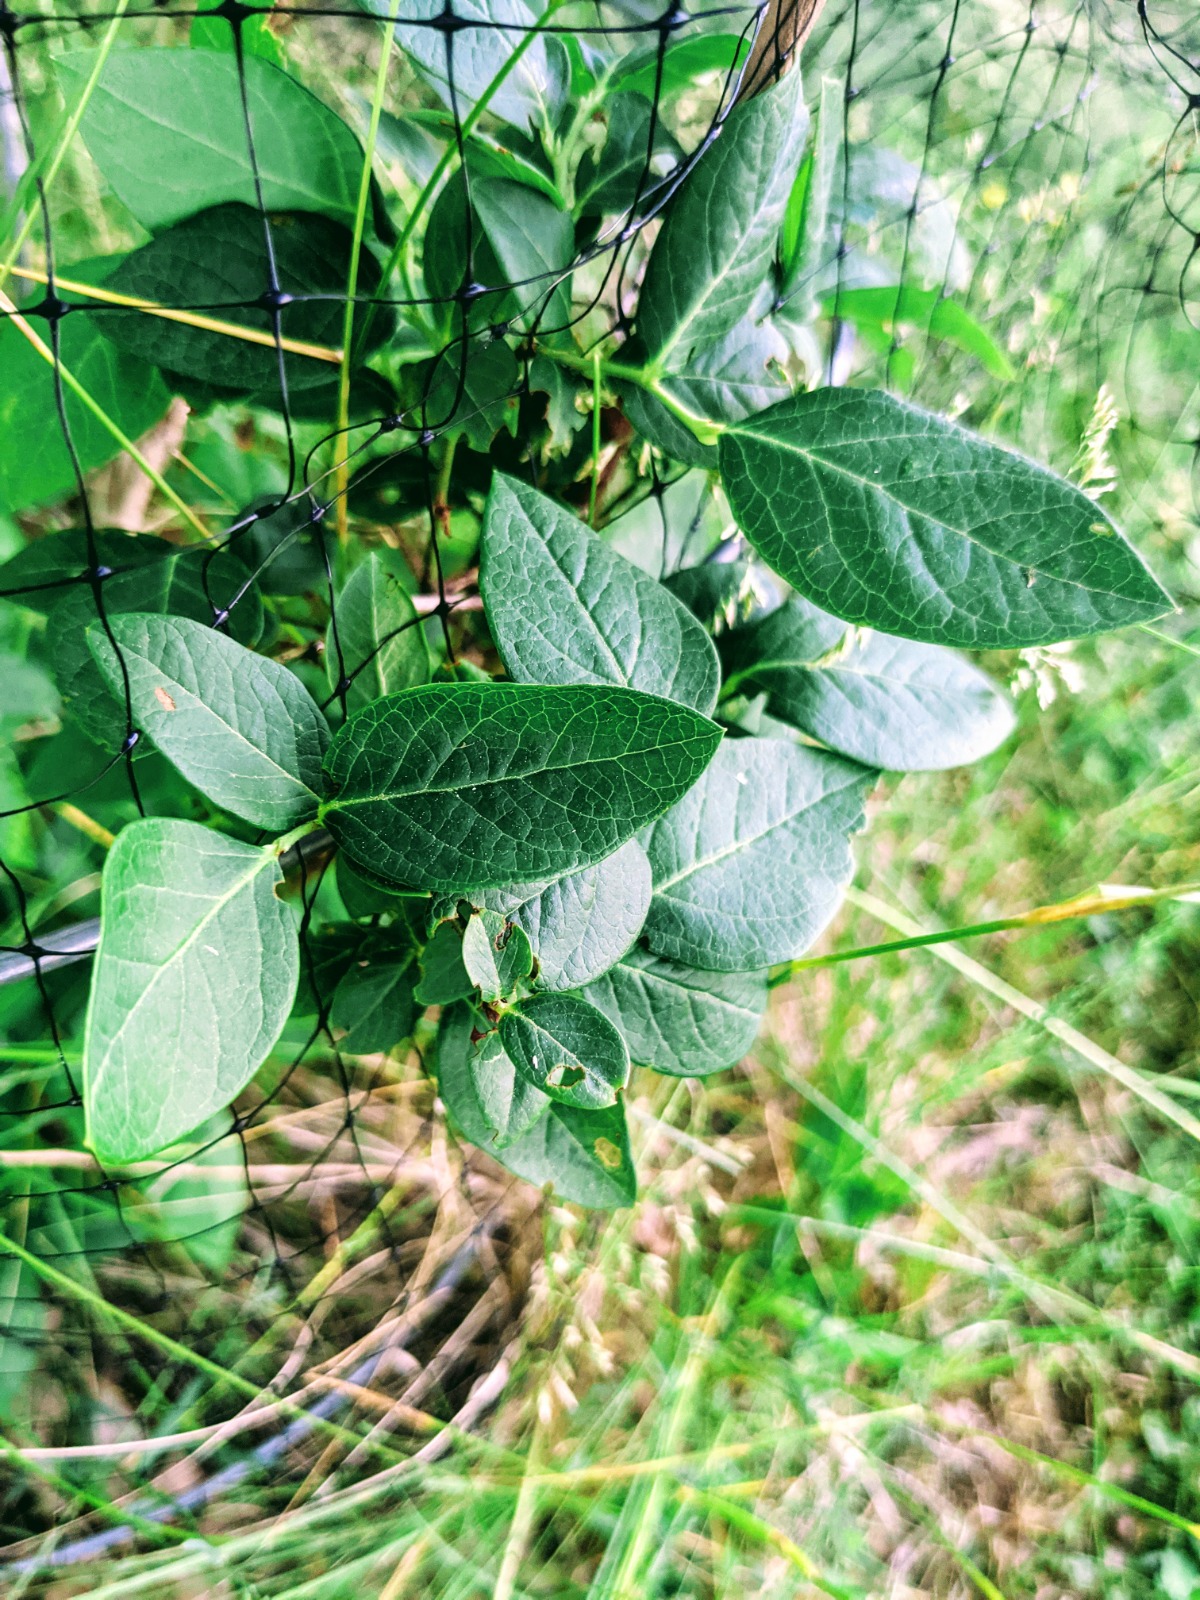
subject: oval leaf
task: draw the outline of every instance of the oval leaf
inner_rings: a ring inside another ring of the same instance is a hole
[[[274,893],[283,878],[275,852],[233,841],[192,822],[145,818],[123,828],[106,860],[102,888],[102,925],[86,1022],[83,1071],[88,1144],[103,1162],[124,1163],[152,1156],[228,1105],[253,1077],[283,1030],[296,991],[299,968],[298,940],[292,911]]]
[[[573,995],[546,993],[522,1001],[500,1017],[500,1038],[517,1071],[542,1092],[562,1103],[592,1110],[613,1104],[629,1073],[629,1056],[624,1039],[610,1020],[594,1006]]]
[[[687,791],[708,763],[721,737],[718,727],[687,708],[626,689],[461,683],[431,685],[386,697],[355,713],[335,736],[324,766],[331,795],[323,811],[327,826],[351,857],[384,881],[458,893],[562,874],[605,857]]]
[[[117,651],[99,623],[88,629],[88,643],[111,692],[120,697],[127,679],[134,722],[193,785],[217,804],[256,826],[283,832],[315,816],[321,787],[321,762],[330,737],[324,717],[297,677],[282,665],[246,649],[214,629],[184,618],[136,613],[110,618],[108,626]]]
[[[649,945],[659,954],[707,971],[753,971],[803,954],[833,916],[854,868],[848,839],[864,825],[863,796],[876,774],[840,758],[773,739],[738,739],[723,745],[704,777],[681,802],[643,836],[654,878],[654,893],[644,933]]]
[[[497,472],[487,503],[481,541],[480,588],[492,634],[509,675],[518,681],[552,684],[610,682],[676,700],[707,715],[715,703],[720,672],[714,648],[701,626],[666,589],[607,546],[574,515],[533,489]]]
[[[990,753],[1011,734],[1016,721],[1009,700],[989,678],[953,651],[872,632],[862,636],[795,596],[756,626],[729,633],[726,657],[741,692],[767,694],[767,711],[840,753],[873,767],[896,770],[938,770],[972,762]]]
[[[1172,607],[1169,597],[1100,507],[1071,484],[1025,458],[879,391],[827,389],[793,397],[725,431],[719,445],[722,476],[736,521],[770,566],[810,600],[845,619],[911,639],[969,647],[1026,647],[1077,637],[1159,616]]]
[[[461,1041],[465,1056],[465,1091],[472,1096],[474,1118],[469,1110],[465,1119],[460,1116],[464,1132],[483,1148],[493,1152],[504,1150],[517,1142],[550,1110],[554,1102],[519,1073],[505,1051],[497,1031],[490,1031],[474,1042],[468,1039]]]
[[[728,1068],[742,1059],[755,1041],[767,1001],[766,973],[707,973],[660,959],[639,949],[631,953],[586,990],[586,997],[616,1024],[625,1037],[632,1061],[670,1075],[702,1076]]]

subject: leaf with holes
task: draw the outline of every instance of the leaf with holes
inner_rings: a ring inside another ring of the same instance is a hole
[[[325,658],[327,679],[332,693],[344,682],[348,711],[367,704],[385,694],[427,682],[431,674],[431,660],[425,633],[409,594],[412,573],[400,553],[385,549],[372,552],[351,574],[337,596],[334,612],[336,628],[332,624],[326,639]]]
[[[521,1001],[501,1015],[500,1034],[505,1051],[526,1080],[557,1101],[584,1109],[595,1109],[614,1104],[629,1072],[629,1056],[624,1039],[610,1020],[594,1006],[571,994],[542,993]]]
[[[137,613],[111,618],[106,629],[95,623],[88,631],[88,644],[112,693],[119,697],[127,683],[133,721],[192,784],[217,804],[254,825],[280,833],[316,816],[321,788],[321,762],[330,737],[325,719],[298,678],[285,666],[250,651],[210,627],[188,619]]]
[[[672,699],[707,714],[715,703],[720,669],[713,645],[701,626],[670,593],[614,551],[566,509],[518,481],[496,473],[485,511],[480,556],[480,587],[492,635],[509,674],[518,681],[537,683],[614,683]]]
[[[624,1035],[633,1061],[670,1075],[702,1076],[728,1068],[742,1059],[755,1041],[767,1002],[766,973],[706,972],[661,959],[646,951],[636,949],[585,990],[585,997],[606,1014]]]
[[[520,982],[529,976],[533,963],[533,953],[524,930],[498,913],[486,909],[471,916],[463,935],[462,956],[464,966],[484,1001],[497,1002],[510,996]]]
[[[493,1030],[474,1041],[464,1040],[466,1090],[471,1096],[483,1125],[479,1130],[483,1136],[469,1134],[481,1147],[494,1153],[512,1146],[549,1112],[555,1102],[519,1073],[503,1047],[499,1034]]]
[[[384,698],[355,713],[336,734],[325,762],[329,798],[323,809],[324,822],[353,860],[387,883],[460,893],[560,875],[604,858],[687,791],[707,765],[720,740],[720,729],[693,710],[628,689],[585,685],[561,687],[484,683],[434,684]]]
[[[1029,460],[881,392],[827,388],[793,397],[725,431],[719,447],[723,480],[736,521],[769,565],[808,599],[847,620],[920,641],[970,647],[1024,647],[1076,637],[1160,616],[1172,606],[1169,597],[1103,510],[1079,489]]]
[[[652,866],[654,892],[644,934],[652,949],[664,957],[709,971],[752,971],[802,955],[832,918],[853,871],[849,838],[863,826],[863,794],[876,778],[873,772],[841,758],[771,739],[738,739],[725,743],[700,782],[665,816],[641,836]]]
[[[870,766],[895,770],[937,770],[973,762],[990,753],[1010,735],[1016,723],[1010,701],[990,679],[955,652],[874,632],[861,635],[798,597],[792,597],[784,606],[755,625],[728,633],[723,653],[731,674],[727,685],[749,695],[765,693],[767,711],[838,752]]]
[[[145,818],[123,828],[106,860],[102,888],[102,931],[95,961],[85,1032],[83,1079],[88,1145],[102,1161],[115,1164],[147,1158],[182,1137],[232,1101],[250,1081],[280,1035],[295,996],[300,965],[294,913],[275,893],[283,879],[275,851],[239,843],[192,822]]]
[[[499,1117],[498,1088],[487,1083],[486,1075],[505,1070],[487,1039],[471,1043],[472,1015],[464,1005],[447,1014],[438,1036],[437,1067],[439,1092],[451,1116],[466,1137],[482,1149],[491,1150],[507,1169],[537,1186],[550,1184],[562,1199],[590,1208],[610,1210],[633,1204],[637,1189],[623,1105],[588,1111],[553,1102],[511,1143],[497,1149],[494,1126],[483,1106]]]
[[[524,928],[538,960],[537,986],[555,991],[582,987],[607,970],[630,949],[645,920],[652,892],[649,863],[637,840],[630,840],[619,850],[602,861],[546,884],[519,885],[485,892],[483,901]]]

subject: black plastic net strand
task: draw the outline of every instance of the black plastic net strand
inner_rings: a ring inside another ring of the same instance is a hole
[[[871,353],[838,308],[873,262],[891,261],[901,286],[936,290],[996,324],[1025,366],[999,406],[1005,436],[1066,467],[1083,421],[1060,414],[1065,369],[1114,386],[1140,448],[1129,481],[1152,485],[1166,460],[1191,471],[1200,451],[1200,414],[1179,415],[1152,392],[1162,347],[1180,327],[1200,328],[1200,31],[1191,5],[1100,0],[931,4],[918,0],[785,0],[774,6],[599,4],[541,22],[542,39],[651,50],[646,154],[625,208],[568,258],[515,282],[481,282],[471,115],[460,72],[468,27],[524,36],[529,24],[399,7],[398,20],[440,42],[464,250],[462,280],[445,297],[412,295],[395,275],[352,299],[351,342],[372,319],[415,307],[444,307],[452,332],[429,362],[424,393],[407,409],[363,411],[301,438],[288,336],[299,309],[348,301],[289,287],[263,183],[263,143],[247,84],[246,31],[262,17],[321,47],[372,68],[381,48],[397,58],[384,105],[400,117],[418,91],[402,73],[386,5],[27,5],[0,0],[0,168],[12,234],[34,218],[14,266],[43,276],[6,279],[4,319],[20,319],[51,351],[54,426],[73,463],[72,522],[84,531],[85,564],[65,586],[90,597],[92,618],[107,630],[106,587],[123,569],[110,567],[76,435],[82,413],[62,350],[64,330],[85,314],[97,327],[130,311],[66,289],[57,183],[44,175],[60,129],[43,109],[54,52],[120,34],[119,47],[184,42],[191,21],[228,27],[266,269],[254,298],[171,304],[168,309],[239,322],[269,336],[285,483],[256,508],[207,525],[201,574],[214,628],[229,629],[258,583],[308,539],[318,539],[335,672],[327,703],[342,706],[367,661],[345,672],[327,528],[393,474],[417,467],[427,528],[422,624],[436,618],[452,663],[463,598],[445,572],[446,492],[438,480],[438,443],[480,414],[467,392],[472,353],[514,333],[521,339],[511,401],[533,405],[535,347],[586,329],[583,352],[630,331],[630,304],[650,229],[738,101],[778,77],[801,46],[810,106],[828,108],[839,124],[829,244],[793,293],[827,302],[823,371],[840,382],[850,365],[937,408],[961,412],[982,392],[978,373],[930,339],[915,356],[897,329]],[[413,1249],[440,1197],[436,1175],[399,1210],[390,1199],[426,1143],[435,1115],[415,1118],[408,1147],[380,1152],[370,1114],[395,1089],[386,1068],[348,1061],[332,1033],[314,920],[317,894],[330,860],[319,839],[296,848],[285,865],[302,907],[302,964],[318,1003],[311,1027],[262,1091],[250,1089],[206,1144],[140,1173],[5,1164],[5,1230],[55,1272],[145,1319],[163,1319],[181,1345],[225,1364],[223,1318],[245,1305],[247,1341],[269,1357],[245,1372],[269,1396],[270,1327],[303,1293],[316,1261],[372,1219],[379,1277],[395,1286],[390,1311],[404,1311]],[[29,993],[0,1052],[0,1146],[51,1157],[81,1099],[60,1013],[76,1014],[97,919],[67,905],[31,910],[41,891],[18,855],[0,850],[0,995]],[[64,1479],[53,1492],[82,1522],[57,1551],[19,1554],[31,1570],[92,1560],[147,1536],[146,1522],[181,1523],[271,1468],[280,1506],[294,1485],[293,1452],[347,1402],[327,1395],[186,1493],[145,1497],[152,1468],[128,1468],[125,1511],[102,1530]],[[36,1370],[61,1359],[104,1367],[118,1350],[156,1392],[189,1395],[181,1415],[210,1415],[186,1361],[147,1350],[127,1328],[73,1307],[67,1291],[8,1264],[0,1281],[0,1336]],[[230,1225],[228,1215],[185,1234],[146,1228],[147,1193],[232,1148],[245,1176],[238,1256],[217,1275],[185,1251]],[[151,809],[139,783],[140,754],[127,683],[94,770],[0,810],[0,830],[69,828],[57,811],[121,777],[133,815]],[[743,45],[703,92],[670,168],[658,158],[671,53],[716,32]],[[1144,172],[1080,214],[1081,184],[1101,190],[1118,167],[1105,117],[1114,103],[1163,125],[1164,138]],[[433,1284],[457,1317],[478,1293],[478,1239],[503,1240],[492,1199]],[[334,1108],[281,1181],[259,1182],[256,1154],[265,1125]],[[331,1162],[355,1167],[328,1225],[313,1214],[306,1191]],[[380,1301],[336,1310],[334,1342],[348,1348],[380,1318]],[[633,494],[658,501],[668,565],[664,469],[651,458]],[[347,1384],[367,1388],[383,1358],[378,1351],[348,1368]],[[229,591],[219,558],[242,554],[245,576]],[[197,531],[177,515],[165,525],[190,549]],[[1069,257],[1081,286],[1065,300],[1060,266]],[[892,160],[871,201],[863,173]],[[535,478],[535,463],[517,454],[509,467]],[[563,296],[584,274],[590,291]],[[360,1440],[372,1423],[346,1423]]]

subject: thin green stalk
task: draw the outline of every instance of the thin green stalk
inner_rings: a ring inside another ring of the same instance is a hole
[[[774,987],[805,971],[833,966],[844,962],[958,941],[963,938],[984,936],[1004,931],[1033,928],[1156,903],[1165,900],[1193,900],[1200,896],[1200,881],[1154,889],[1116,890],[1083,896],[1070,901],[1036,908],[1004,918],[909,936],[894,940],[792,961],[771,970],[770,985]]]
[[[1200,658],[1200,648],[1186,641],[1174,637],[1169,634],[1146,623],[1137,624],[1141,631],[1156,639],[1193,656]]]
[[[346,500],[349,450],[348,431],[353,332],[359,271],[367,209],[370,199],[375,151],[394,39],[395,26],[402,0],[391,0],[391,8],[385,24],[385,34],[375,83],[353,228],[352,246],[343,319],[342,345],[335,428],[335,488],[338,538],[344,543],[348,537],[348,521]]]
[[[1018,990],[990,970],[952,946],[937,945],[931,953],[990,994],[1048,1032],[1095,1069],[1119,1083],[1200,1144],[1200,1120],[1174,1102],[1142,1072],[1128,1066],[1071,1025],[1052,1015],[1047,1007]],[[917,937],[926,932],[909,918],[873,895],[851,888],[846,897],[855,905],[907,937]]]
[[[624,1532],[624,1523],[633,1520],[632,1536],[625,1545],[613,1577],[600,1592],[614,1600],[628,1600],[647,1594],[647,1567],[660,1534],[662,1513],[673,1487],[668,1474],[656,1473],[647,1484],[640,1484],[627,1502],[613,1538],[614,1546]],[[723,1323],[740,1280],[740,1259],[730,1268],[715,1295],[699,1336],[689,1339],[687,1354],[668,1398],[668,1409],[655,1435],[654,1448],[657,1455],[671,1455],[678,1452],[689,1419],[692,1403],[712,1354],[712,1342]]]
[[[826,1577],[804,1550],[780,1530],[747,1508],[714,1491],[681,1485],[675,1491],[675,1496],[687,1505],[693,1505],[711,1516],[719,1518],[745,1535],[775,1551],[801,1572],[807,1583],[838,1600],[852,1600],[856,1592],[835,1583]]]
[[[588,525],[595,530],[598,499],[598,492],[600,471],[601,433],[601,390],[602,364],[598,345],[593,352],[593,366],[592,471],[589,501]]]

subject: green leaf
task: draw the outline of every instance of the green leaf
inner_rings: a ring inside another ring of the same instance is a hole
[[[635,950],[585,990],[585,997],[605,1013],[624,1035],[633,1061],[670,1075],[701,1076],[720,1071],[741,1061],[755,1041],[767,1001],[766,973],[707,973],[658,958],[646,951]]]
[[[123,828],[106,860],[102,888],[102,926],[87,1016],[83,1071],[88,1144],[103,1162],[122,1163],[150,1157],[232,1102],[254,1075],[279,1036],[292,1005],[300,966],[294,915],[274,892],[283,879],[274,849],[241,844],[191,822],[145,818]]]
[[[524,0],[455,0],[451,11],[459,23],[450,52],[450,36],[427,24],[444,14],[443,0],[405,0],[403,19],[395,24],[396,37],[423,77],[447,107],[461,118],[474,106],[537,20],[535,12]],[[545,37],[534,38],[487,105],[496,117],[528,133],[533,125],[547,126],[563,90]],[[391,0],[364,0],[374,14],[384,16],[391,14]]]
[[[475,281],[492,291],[476,299],[468,321],[474,329],[509,320],[521,331],[555,328],[570,321],[570,289],[567,274],[576,256],[572,215],[541,191],[506,179],[481,177],[469,187],[473,217],[471,265]],[[428,294],[449,304],[462,287],[467,266],[466,189],[461,171],[446,184],[431,213],[424,246],[424,271]]]
[[[521,927],[498,913],[486,909],[469,917],[462,941],[462,960],[468,974],[485,1002],[495,1002],[505,999],[512,994],[520,981],[528,977],[533,966],[533,954],[528,937]]]
[[[647,574],[669,585],[671,575],[679,569],[707,559],[730,531],[728,508],[717,489],[715,474],[693,469],[645,497],[606,525],[602,534],[605,543]]]
[[[347,709],[351,711],[386,694],[427,682],[432,670],[427,640],[407,589],[412,577],[403,556],[390,550],[375,550],[351,574],[335,600],[336,631],[331,625],[325,652],[327,678],[332,692],[345,681]]]
[[[236,60],[231,52],[157,47],[112,52],[88,103],[79,129],[87,148],[116,194],[147,231],[155,232],[199,210],[234,200],[253,207],[257,202]],[[287,73],[248,52],[244,64],[246,94],[265,206],[269,209],[321,212],[352,225],[364,158],[359,142],[341,119]],[[56,61],[68,106],[77,102],[95,63],[93,50],[59,56]]]
[[[127,683],[133,719],[177,769],[214,803],[255,825],[281,834],[316,815],[321,787],[321,762],[330,737],[325,719],[298,678],[283,665],[251,652],[210,626],[184,618],[136,613],[110,618],[107,631],[97,622],[88,631],[88,643],[112,694],[120,697]]]
[[[182,549],[144,535],[137,540],[155,553],[148,559],[128,563],[103,581],[101,592],[104,615],[111,620],[130,612],[179,615],[210,626],[217,612],[229,608],[229,631],[246,645],[257,640],[263,625],[263,603],[246,567],[230,550],[195,546]],[[64,590],[48,616],[47,632],[55,641],[54,666],[65,706],[93,739],[109,750],[125,738],[124,688],[115,700],[89,648],[88,628],[99,620],[96,603],[89,584],[80,584]]]
[[[325,765],[330,796],[323,811],[325,823],[353,860],[387,883],[460,892],[561,875],[606,857],[687,791],[708,763],[721,737],[718,727],[689,709],[632,690],[586,685],[551,687],[486,683],[435,684],[386,697],[353,714],[333,740]]]
[[[263,221],[253,207],[232,202],[186,217],[128,256],[107,280],[114,291],[170,306],[202,306],[217,319],[270,335],[272,318],[256,304],[271,283]],[[298,298],[281,312],[283,336],[334,349],[341,347],[345,289],[352,242],[350,232],[339,223],[314,214],[290,212],[271,217],[272,242],[280,290]],[[279,396],[279,362],[275,348],[136,311],[105,311],[102,325],[113,343],[156,366],[229,392]],[[289,392],[329,384],[337,370],[326,360],[288,353],[285,358]],[[373,256],[365,249],[360,256],[358,294],[366,299],[378,292],[381,272]],[[373,339],[386,334],[387,318],[376,318]]]
[[[422,1006],[447,1004],[468,997],[476,986],[465,966],[463,958],[463,933],[451,920],[439,924],[422,954],[420,964],[420,979],[415,990],[415,998]]]
[[[967,311],[939,291],[906,284],[844,289],[824,295],[821,307],[823,315],[858,324],[879,327],[892,334],[905,324],[933,339],[943,341],[975,357],[989,374],[1005,381],[1015,380],[1016,372],[1007,356],[986,331]]]
[[[484,514],[480,564],[480,588],[493,638],[510,676],[519,681],[538,683],[613,683],[676,700],[707,715],[715,703],[720,671],[713,644],[690,613],[661,586],[612,550],[569,511],[515,479],[496,472]]]
[[[88,588],[89,544],[86,530],[71,528],[41,536],[28,543],[0,567],[0,598],[17,601],[21,606],[47,617],[70,588]],[[144,566],[175,549],[154,536],[142,536],[111,529],[97,529],[93,534],[96,563],[118,575],[133,567]]]
[[[989,678],[953,651],[872,632],[863,635],[794,596],[783,607],[755,625],[729,633],[724,654],[732,673],[727,686],[745,694],[766,693],[768,712],[837,751],[869,766],[895,770],[937,770],[969,763],[991,752],[1012,732],[1015,720],[1010,701]]]
[[[412,949],[367,948],[354,962],[339,981],[333,997],[329,1021],[334,1030],[345,1030],[345,1036],[339,1039],[337,1048],[351,1054],[362,1055],[388,1051],[411,1035],[415,1018]]]
[[[77,493],[75,470],[57,411],[54,371],[8,317],[0,317],[0,433],[5,443],[0,455],[0,511],[19,511]],[[69,314],[59,326],[60,361],[129,440],[137,440],[164,415],[170,395],[159,374],[140,360],[115,346],[85,312]],[[110,432],[65,385],[63,399],[73,444],[84,474],[112,460],[121,449]],[[113,263],[76,264],[69,275],[87,282],[103,282]],[[35,321],[32,325],[44,344],[50,344],[44,328]]]
[[[527,998],[503,1013],[500,1022],[500,1040],[518,1072],[547,1095],[561,1103],[592,1110],[614,1104],[629,1074],[629,1055],[624,1039],[610,1020],[594,1006],[571,994],[544,993]]]
[[[719,75],[729,83],[749,51],[744,35],[725,33],[696,33],[672,38],[665,52],[660,51],[657,41],[632,51],[615,65],[610,87],[641,94],[652,100],[656,93],[667,96],[694,88],[697,78]]]
[[[823,76],[813,142],[789,199],[780,241],[781,299],[787,300],[790,316],[805,323],[815,315],[815,290],[817,277],[830,252],[829,216],[838,158],[844,131],[845,90],[842,82]]]
[[[488,1039],[471,1044],[471,1013],[461,1005],[447,1016],[438,1037],[437,1062],[439,1092],[453,1120],[472,1143],[492,1152],[510,1171],[536,1185],[552,1185],[561,1198],[588,1208],[611,1210],[632,1204],[636,1197],[636,1177],[631,1156],[623,1105],[590,1112],[553,1102],[524,1134],[503,1149],[495,1149],[494,1128],[483,1108],[477,1083],[502,1070],[502,1046],[498,1057]],[[483,1089],[493,1113],[500,1090]]]
[[[222,50],[233,54],[235,50],[235,35],[233,25],[224,17],[206,17],[205,12],[216,10],[222,0],[197,0],[197,14],[193,19],[189,32],[189,44],[194,49],[209,49]],[[242,17],[239,28],[242,47],[246,54],[258,57],[280,67],[284,66],[284,58],[280,42],[269,29],[270,17],[266,12]]]
[[[523,927],[538,959],[537,985],[554,990],[580,988],[606,971],[632,946],[645,920],[652,892],[649,863],[637,840],[631,840],[606,859],[550,883],[519,886],[486,892],[485,903]]]
[[[1054,642],[1161,616],[1171,600],[1101,508],[1073,485],[1020,456],[882,392],[827,388],[794,397],[724,432],[719,444],[723,480],[736,521],[770,566],[810,600],[847,620],[926,642],[975,647],[1020,647]]]
[[[495,435],[504,428],[516,437],[521,378],[516,356],[502,339],[482,345],[472,338],[467,345],[465,367],[462,341],[454,341],[431,367],[422,409],[428,427],[454,438],[464,437],[471,448],[486,454]]]
[[[644,932],[651,949],[662,956],[709,971],[752,971],[802,955],[835,913],[854,868],[848,839],[862,827],[864,791],[874,782],[875,773],[840,758],[773,739],[739,739],[725,742],[699,783],[642,838],[653,872],[654,894]]]
[[[764,92],[734,108],[716,140],[672,201],[649,260],[639,302],[638,333],[655,368],[687,372],[693,351],[724,337],[750,312],[771,270],[778,235],[809,127],[799,73],[790,73]]]

